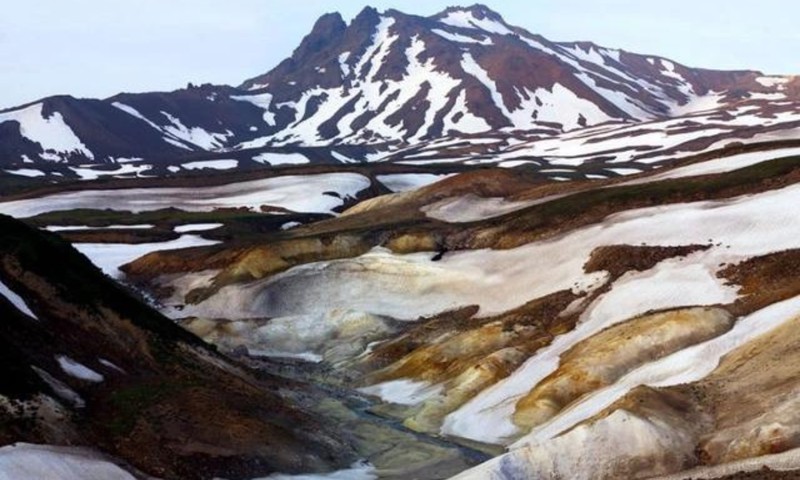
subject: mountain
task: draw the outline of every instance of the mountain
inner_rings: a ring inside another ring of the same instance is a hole
[[[795,77],[767,76],[755,71],[719,71],[690,68],[657,56],[636,54],[583,42],[553,42],[512,25],[482,4],[466,8],[451,8],[430,18],[366,8],[347,25],[339,14],[323,15],[291,56],[269,72],[246,81],[238,87],[201,85],[171,92],[122,94],[103,100],[52,97],[0,112],[0,166],[16,176],[90,179],[105,176],[171,175],[194,169],[244,169],[291,163],[340,163],[404,159],[404,147],[443,140],[465,140],[480,155],[486,134],[505,142],[493,150],[512,160],[532,155],[515,150],[518,136],[527,142],[556,138],[595,126],[625,128],[635,124],[644,125],[643,131],[693,126],[694,136],[718,134],[719,127],[730,131],[726,137],[745,141],[760,132],[797,128],[800,81]],[[731,119],[745,110],[757,125],[743,125]],[[687,120],[664,125],[673,118]],[[436,150],[445,157],[452,152]],[[692,118],[703,111],[705,118]]]
[[[323,470],[349,465],[355,455],[350,446],[334,433],[330,425],[282,396],[279,389],[303,389],[267,376],[256,377],[126,292],[61,239],[0,215],[0,355],[0,445],[0,478],[81,478],[81,465],[94,461],[123,465],[125,471],[165,478],[251,478],[276,471]],[[134,478],[118,471],[119,477],[106,473],[95,478]],[[55,465],[52,477],[44,473],[47,465]],[[71,451],[70,445],[81,445],[85,450]],[[33,443],[52,447],[30,447]]]
[[[785,479],[800,475],[800,230],[793,206],[800,202],[800,82],[797,78],[692,69],[664,59],[579,43],[553,42],[510,25],[487,7],[478,5],[424,17],[367,8],[348,24],[337,13],[323,16],[289,59],[237,87],[202,85],[165,93],[122,94],[103,101],[53,97],[0,113],[0,214],[0,243],[0,478],[56,478],[60,480],[203,479],[306,478],[362,480],[439,479]]]

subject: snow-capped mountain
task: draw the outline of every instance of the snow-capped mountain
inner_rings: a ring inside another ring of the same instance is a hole
[[[602,124],[624,124],[671,119],[710,110],[725,112],[747,101],[762,115],[788,112],[784,120],[800,120],[796,109],[800,82],[794,77],[766,76],[756,71],[719,71],[690,68],[663,58],[601,47],[587,42],[557,43],[513,26],[483,5],[451,9],[427,18],[392,10],[382,13],[367,7],[348,24],[336,13],[322,16],[291,56],[269,72],[246,81],[239,87],[203,85],[165,93],[122,94],[102,100],[55,96],[0,113],[0,163],[8,173],[31,176],[57,175],[95,179],[99,174],[77,170],[86,165],[105,165],[105,175],[175,174],[181,166],[164,167],[172,162],[196,160],[198,154],[280,149],[283,153],[323,147],[311,155],[311,162],[368,161],[383,158],[400,147],[446,138],[473,137],[487,132],[551,137]],[[258,160],[236,157],[239,167]],[[356,152],[343,153],[341,147],[359,145]]]
[[[482,5],[464,9],[452,8],[427,19],[392,10],[382,14],[368,7],[347,25],[337,13],[322,17],[292,56],[270,72],[247,81],[241,86],[257,93],[273,116],[279,133],[261,139],[254,144],[269,142],[313,144],[335,142],[416,141],[452,134],[469,134],[501,129],[523,130],[540,129],[554,133],[612,121],[638,121],[665,118],[743,98],[750,92],[766,93],[775,91],[786,79],[764,77],[755,71],[726,72],[691,69],[665,59],[600,47],[590,43],[556,43],[507,24],[500,16]]]

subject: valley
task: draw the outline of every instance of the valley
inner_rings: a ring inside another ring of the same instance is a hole
[[[124,93],[103,100],[56,96],[0,111],[0,404],[0,479],[264,479],[425,480],[796,478],[800,473],[800,348],[800,223],[794,206],[800,204],[800,81],[797,76],[690,68],[664,58],[578,42],[555,42],[512,25],[486,6],[452,7],[430,17],[366,8],[348,23],[338,14],[323,15],[291,55],[270,71],[233,86],[204,84],[170,92]]]

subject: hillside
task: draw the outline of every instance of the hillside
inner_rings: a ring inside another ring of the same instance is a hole
[[[141,471],[162,478],[209,478],[223,474],[228,478],[247,478],[276,471],[324,470],[349,464],[349,446],[318,418],[290,404],[276,389],[286,384],[266,377],[258,380],[243,368],[225,359],[204,343],[136,299],[90,264],[88,260],[55,235],[40,232],[4,216],[0,216],[0,309],[3,319],[0,335],[2,379],[0,383],[0,444],[25,442],[52,445],[80,445],[117,458],[131,472]],[[4,476],[14,464],[13,454],[0,460]],[[102,458],[98,452],[88,456]]]
[[[245,348],[253,355],[297,356],[331,366],[337,374],[319,381],[341,382],[395,406],[384,412],[402,419],[406,427],[461,442],[503,446],[509,452],[465,474],[462,478],[644,478],[704,466],[731,473],[727,464],[744,460],[754,470],[774,460],[759,455],[786,452],[781,468],[796,468],[795,397],[798,377],[793,366],[795,321],[800,317],[797,224],[789,206],[797,202],[800,163],[797,156],[738,163],[734,157],[698,161],[632,180],[543,184],[499,169],[460,174],[418,190],[367,200],[339,217],[252,240],[248,246],[201,248],[152,253],[122,268],[129,278],[159,295],[165,311],[190,329],[228,350]]]

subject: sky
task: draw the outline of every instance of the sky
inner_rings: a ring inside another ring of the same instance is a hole
[[[171,90],[193,83],[240,84],[243,80],[266,72],[290,54],[321,14],[338,10],[348,22],[367,4],[382,10],[391,8],[419,15],[432,15],[451,5],[470,5],[475,0],[402,0],[325,1],[321,0],[6,0],[0,20],[0,109],[56,94],[104,98],[120,92]],[[663,56],[690,66],[721,69],[754,69],[770,73],[800,73],[800,31],[795,24],[800,15],[800,2],[785,0],[671,0],[667,2],[640,0],[482,0],[485,4],[502,15],[507,22],[556,41],[590,40],[604,46]]]

